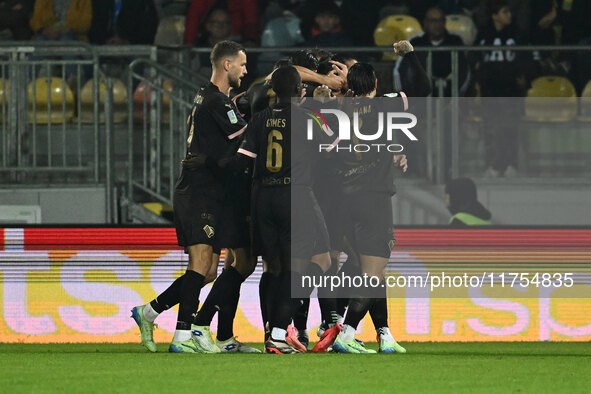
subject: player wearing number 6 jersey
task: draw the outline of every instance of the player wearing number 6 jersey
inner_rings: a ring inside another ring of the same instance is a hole
[[[230,160],[222,160],[218,164],[228,169],[239,170],[244,167],[246,158],[256,159],[254,174],[255,181],[260,185],[254,198],[252,215],[256,237],[259,241],[258,250],[265,260],[275,268],[270,271],[280,274],[272,277],[274,284],[269,287],[267,300],[271,337],[265,345],[266,352],[275,353],[294,353],[298,352],[286,340],[286,330],[300,303],[300,298],[291,298],[291,283],[301,283],[302,275],[319,276],[330,267],[329,242],[324,219],[312,191],[312,175],[316,152],[306,139],[303,132],[299,135],[292,135],[292,116],[299,116],[299,109],[292,109],[291,98],[301,96],[301,79],[295,68],[290,66],[280,68],[274,72],[271,83],[278,98],[277,103],[255,115],[247,128],[246,136],[236,156]],[[317,263],[310,262],[315,254]],[[311,292],[311,288],[302,292]]]

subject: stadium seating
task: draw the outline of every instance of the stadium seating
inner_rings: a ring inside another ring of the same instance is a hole
[[[145,96],[147,112],[149,109],[151,97],[151,87],[143,82],[138,84],[138,85],[133,94],[134,122],[139,123],[144,123],[144,98]],[[162,92],[162,106],[161,108],[162,122],[168,123],[170,119],[170,114],[169,110],[170,104],[170,95]],[[172,85],[170,81],[164,80],[162,84],[163,89],[169,92],[172,92]],[[150,117],[148,112],[145,121],[150,123]]]
[[[266,24],[261,37],[261,47],[291,47],[303,42],[304,42],[300,27],[300,19],[291,13],[271,20]]]
[[[158,26],[154,42],[155,45],[160,46],[178,46],[183,44],[183,37],[185,28],[186,18],[185,16],[176,15],[167,17],[161,20]]]
[[[446,28],[449,32],[457,35],[461,37],[465,45],[472,45],[476,39],[477,33],[477,29],[475,24],[472,19],[468,16],[464,15],[446,15]]]
[[[114,80],[113,87],[113,117],[114,123],[124,123],[127,119],[127,90],[125,85],[119,80]],[[81,107],[81,113],[78,115],[83,123],[91,123],[95,120],[93,115],[94,109],[93,80],[89,80],[83,87],[80,93]],[[105,121],[103,108],[104,108],[106,86],[103,80],[99,80],[99,111],[100,115],[99,122],[104,123]]]
[[[374,32],[374,43],[378,46],[389,46],[398,41],[408,39],[413,36],[422,32],[422,28],[419,22],[414,17],[406,15],[390,15],[379,22]],[[394,60],[398,57],[391,51],[384,53],[383,60]]]
[[[591,121],[591,79],[583,89],[580,100],[580,115],[579,120],[584,121]]]
[[[293,47],[305,41],[300,28],[300,19],[293,14],[287,13],[285,15],[270,20],[264,27],[261,38],[261,47]],[[263,73],[271,72],[272,66],[277,59],[277,53],[261,53],[258,58],[257,65],[258,69]]]
[[[537,78],[532,82],[532,86],[529,90],[525,102],[525,111],[526,119],[531,121],[548,122],[559,122],[573,120],[577,115],[577,101],[575,88],[567,78],[555,76],[547,76]]]
[[[143,207],[156,215],[161,216],[166,219],[172,221],[173,219],[173,207],[170,205],[157,202],[146,202],[141,204]]]
[[[60,78],[54,77],[44,77],[37,79],[28,85],[29,122],[41,124],[56,123],[66,123],[71,121],[74,116],[75,105],[74,100],[74,95],[72,91],[65,81]],[[34,106],[35,104],[36,116],[34,119]]]

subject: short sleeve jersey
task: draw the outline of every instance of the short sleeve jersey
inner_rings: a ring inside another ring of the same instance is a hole
[[[239,114],[237,109],[231,99],[219,91],[218,87],[210,82],[200,88],[195,98],[193,107],[187,120],[188,146],[187,153],[200,153],[217,160],[234,155],[241,141],[240,137],[246,129],[247,123]],[[210,169],[206,167],[190,171],[193,180],[204,184],[215,183],[220,180],[221,174],[216,174]]]
[[[276,104],[259,112],[254,115],[247,130],[245,138],[238,152],[245,155],[256,159],[254,174],[255,179],[268,181],[273,180],[281,180],[287,177],[291,177],[291,112],[289,104]],[[282,184],[280,181],[276,184]]]
[[[290,184],[313,186],[313,176],[314,166],[318,156],[316,152],[317,148],[306,139],[305,131],[294,135],[295,130],[292,130],[292,116],[305,116],[298,108],[293,113],[290,103],[278,103],[258,113],[254,116],[247,130],[245,139],[238,152],[256,159],[254,177],[264,183],[270,182],[277,185],[285,184],[284,178],[290,177]]]

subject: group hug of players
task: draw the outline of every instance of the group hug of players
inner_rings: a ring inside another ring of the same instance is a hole
[[[380,278],[381,285],[376,288],[352,288],[345,294],[336,294],[326,287],[317,288],[322,320],[318,333],[319,339],[311,352],[375,353],[354,337],[358,325],[368,311],[376,328],[380,353],[403,353],[407,351],[394,340],[388,327],[388,314],[384,274],[393,244],[391,197],[394,193],[394,172],[397,167],[406,172],[406,156],[385,151],[360,154],[356,152],[333,153],[339,142],[336,133],[318,133],[330,149],[320,153],[306,138],[306,130],[293,126],[293,121],[304,114],[292,101],[319,100],[328,103],[343,95],[361,99],[376,96],[377,80],[373,66],[345,57],[334,57],[322,51],[304,50],[276,63],[273,73],[263,82],[252,86],[245,94],[230,98],[230,90],[239,88],[246,71],[246,54],[243,47],[231,40],[217,43],[211,53],[212,75],[210,81],[199,90],[187,122],[188,148],[174,192],[173,209],[178,242],[188,255],[188,270],[150,303],[132,308],[132,316],[140,328],[141,342],[151,352],[157,351],[153,337],[154,321],[160,313],[179,303],[177,326],[168,351],[178,353],[261,352],[236,340],[232,329],[242,283],[254,271],[258,256],[262,257],[264,267],[259,286],[260,303],[265,333],[264,352],[283,354],[307,352],[309,343],[306,324],[310,295],[315,288],[302,285],[302,277],[321,279],[344,271],[348,275],[366,275]],[[429,94],[430,84],[409,42],[394,43],[394,52],[410,59],[415,72],[414,86],[424,95]],[[390,95],[394,112],[408,109],[407,96],[401,93]],[[199,297],[202,286],[216,280],[200,309]],[[218,329],[214,342],[209,327],[216,312],[218,316]],[[221,249],[226,249],[223,272],[216,278]],[[339,259],[344,250],[349,259],[339,268]],[[371,105],[364,108],[371,113]]]

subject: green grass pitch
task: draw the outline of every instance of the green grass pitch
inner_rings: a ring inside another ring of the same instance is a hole
[[[219,354],[213,355],[167,354],[167,344],[159,344],[159,353],[149,354],[138,344],[0,344],[0,391],[7,393],[33,392],[88,393],[149,393],[256,392],[260,393],[301,392],[445,392],[456,393],[490,392],[581,393],[590,391],[591,361],[591,342],[571,343],[487,343],[405,343],[408,354],[347,355],[331,354],[269,355],[245,354]]]

